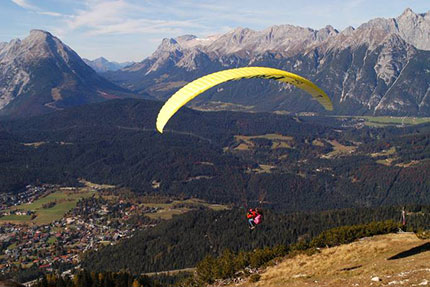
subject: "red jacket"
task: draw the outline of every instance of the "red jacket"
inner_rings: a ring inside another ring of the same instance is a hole
[[[255,211],[251,211],[253,212],[248,212],[247,214],[247,218],[250,219],[251,218],[255,218],[257,215]]]

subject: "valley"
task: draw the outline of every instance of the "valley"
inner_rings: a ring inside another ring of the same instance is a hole
[[[0,285],[43,287],[79,287],[334,286],[429,286],[430,174],[430,11],[418,13],[403,5],[379,4],[390,18],[373,18],[381,11],[371,2],[351,1],[319,5],[275,5],[276,9],[264,12],[270,1],[261,5],[251,1],[240,8],[224,1],[215,3],[138,1],[51,1],[16,0],[1,2],[0,19],[9,19],[0,38]],[[275,22],[278,16],[293,21],[298,6],[307,11],[301,18],[343,20],[342,29],[320,23],[313,28]],[[353,11],[373,11],[372,17],[359,16]],[[109,60],[101,56],[100,51],[109,51]],[[336,18],[321,17],[329,10]],[[246,216],[256,214],[255,225]],[[353,18],[355,27],[345,24]]]

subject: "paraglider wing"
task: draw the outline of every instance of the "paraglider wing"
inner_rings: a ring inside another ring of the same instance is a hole
[[[245,67],[243,68],[238,68],[225,70],[210,74],[197,79],[189,83],[179,90],[169,98],[160,111],[157,118],[156,127],[159,132],[162,133],[164,127],[170,118],[183,106],[197,96],[207,90],[217,85],[228,81],[252,78],[259,78],[272,79],[291,84],[307,92],[321,104],[327,110],[333,110],[332,102],[323,90],[322,90],[310,81],[298,75],[277,69],[264,67]]]

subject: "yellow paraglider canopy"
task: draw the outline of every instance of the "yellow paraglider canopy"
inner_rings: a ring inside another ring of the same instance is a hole
[[[156,127],[159,132],[162,133],[164,127],[170,118],[183,106],[197,96],[207,90],[217,85],[228,81],[252,78],[259,78],[272,79],[294,85],[310,94],[314,98],[327,110],[333,110],[333,106],[331,101],[324,91],[310,81],[298,75],[277,69],[265,67],[245,67],[243,68],[238,68],[225,70],[210,74],[197,79],[189,83],[179,90],[169,98],[160,111],[157,118]]]

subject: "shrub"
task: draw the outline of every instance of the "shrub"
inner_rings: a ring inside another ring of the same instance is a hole
[[[259,281],[261,277],[259,274],[252,274],[249,279],[249,283],[250,282],[254,283]]]

